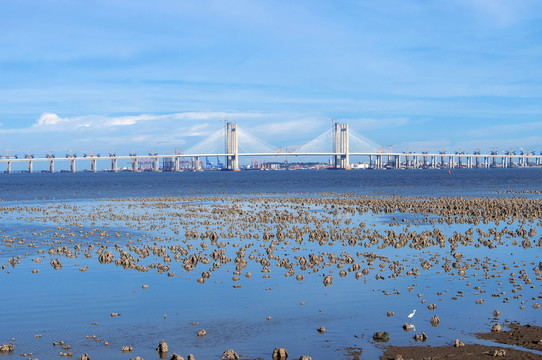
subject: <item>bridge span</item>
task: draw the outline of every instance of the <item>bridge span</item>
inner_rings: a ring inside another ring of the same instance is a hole
[[[367,160],[364,167],[373,169],[428,168],[481,168],[500,167],[504,168],[517,167],[542,166],[542,153],[538,155],[531,152],[522,152],[518,154],[512,151],[500,154],[493,150],[490,154],[482,154],[478,151],[471,153],[457,152],[448,154],[443,151],[436,153],[420,152],[385,152],[383,148],[379,150],[362,139],[350,133],[348,124],[333,123],[332,129],[294,151],[281,152],[281,148],[271,151],[239,151],[239,130],[236,123],[226,122],[224,130],[214,137],[223,137],[223,151],[200,151],[206,146],[193,146],[194,151],[185,153],[137,155],[133,153],[126,155],[109,154],[109,156],[89,155],[78,157],[73,154],[68,154],[64,157],[59,157],[49,154],[42,158],[37,158],[32,155],[26,155],[22,158],[15,156],[0,156],[0,163],[5,164],[5,173],[12,173],[12,163],[27,163],[28,172],[33,173],[35,163],[44,162],[48,164],[48,172],[55,173],[55,163],[64,162],[69,163],[69,172],[77,172],[76,163],[87,162],[90,166],[86,170],[93,172],[98,172],[97,161],[109,163],[104,169],[114,172],[119,171],[118,160],[127,160],[130,165],[127,170],[136,172],[141,170],[140,162],[147,163],[149,171],[160,171],[160,160],[169,162],[168,171],[182,171],[181,163],[189,163],[190,170],[202,170],[201,159],[208,157],[223,157],[227,160],[223,170],[239,171],[239,158],[244,157],[325,157],[330,157],[331,169],[351,170],[351,157],[363,158]],[[318,150],[312,145],[319,142],[328,142],[324,149]],[[204,139],[200,144],[206,144]]]

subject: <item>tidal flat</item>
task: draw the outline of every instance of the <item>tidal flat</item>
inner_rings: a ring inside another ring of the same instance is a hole
[[[285,348],[292,360],[308,355],[313,359],[377,359],[391,346],[452,346],[456,338],[466,345],[497,345],[477,336],[498,324],[505,330],[514,323],[541,325],[542,279],[542,199],[512,193],[501,197],[432,197],[322,192],[318,193],[255,193],[232,196],[182,196],[106,199],[29,201],[1,205],[0,281],[2,285],[0,344],[13,344],[13,350],[0,354],[1,359],[48,359],[71,353],[75,359],[87,353],[91,359],[160,358],[157,348],[162,339],[168,344],[168,358],[174,353],[199,359],[220,359],[226,349],[233,349],[243,359],[271,359],[274,349]],[[373,334],[386,331],[390,339],[382,342]],[[540,356],[542,352],[533,349],[530,356]]]

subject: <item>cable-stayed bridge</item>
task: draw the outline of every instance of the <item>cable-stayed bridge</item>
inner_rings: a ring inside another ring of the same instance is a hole
[[[201,170],[201,158],[206,157],[225,157],[225,170],[239,171],[239,157],[330,156],[332,169],[350,169],[350,158],[354,156],[368,158],[368,167],[373,169],[394,168],[450,168],[461,167],[474,168],[536,166],[542,166],[542,153],[538,155],[522,151],[519,155],[512,151],[499,155],[495,150],[489,154],[482,154],[478,151],[468,155],[462,151],[446,154],[443,150],[438,153],[423,152],[419,153],[406,152],[400,153],[385,150],[372,141],[350,130],[348,124],[334,123],[331,129],[294,150],[278,148],[239,128],[236,123],[227,122],[224,127],[182,153],[168,154],[151,153],[147,155],[138,155],[134,153],[127,155],[117,155],[113,153],[103,157],[92,154],[79,157],[73,154],[68,154],[64,157],[56,157],[51,153],[40,159],[28,154],[21,158],[17,156],[0,156],[0,163],[5,163],[5,172],[10,173],[12,169],[12,163],[27,162],[29,173],[33,172],[34,162],[48,162],[48,172],[55,172],[55,162],[69,162],[69,171],[76,172],[76,162],[90,162],[90,172],[97,172],[97,162],[109,162],[107,169],[114,172],[119,171],[118,160],[130,160],[130,171],[139,171],[142,162],[147,163],[149,171],[160,171],[159,160],[166,161],[170,164],[169,170],[178,172],[182,169],[181,162],[186,163],[189,158],[192,170]]]

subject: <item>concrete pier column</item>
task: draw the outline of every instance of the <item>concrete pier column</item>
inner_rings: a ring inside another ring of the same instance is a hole
[[[369,167],[372,168],[373,166],[373,155],[369,155]]]
[[[138,172],[138,158],[134,156],[133,155],[131,161],[132,167],[132,171],[134,172]]]
[[[30,159],[28,162],[28,171],[29,173],[33,173],[33,163]]]
[[[180,158],[181,157],[177,156],[176,155],[174,164],[175,168],[175,171],[180,171]]]
[[[6,166],[6,173],[11,173],[11,161],[7,161]]]
[[[49,171],[50,173],[54,173],[54,160],[50,159],[49,162]]]
[[[97,171],[96,166],[96,160],[95,158],[91,158],[90,162],[91,168],[91,172],[95,172]]]
[[[334,123],[333,132],[333,152],[335,153],[333,161],[333,165],[335,169],[340,169],[341,165],[341,154],[340,156],[341,150],[341,124],[337,123]]]
[[[158,158],[155,156],[152,157],[151,158],[151,170],[154,172],[160,171],[159,170]]]
[[[349,157],[349,129],[348,124],[342,124],[341,127],[341,151],[344,155],[341,155],[341,169],[345,170],[349,170],[350,168]]]
[[[238,145],[237,128],[237,124],[228,122],[226,125],[226,153],[231,155],[227,155],[226,160],[226,169],[232,171],[239,171],[238,160]]]
[[[116,157],[111,157],[111,171],[114,172],[118,172],[117,161]]]
[[[75,159],[70,159],[70,171],[73,173],[75,173],[76,169],[75,168]]]

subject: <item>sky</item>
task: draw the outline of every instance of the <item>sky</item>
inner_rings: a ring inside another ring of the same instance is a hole
[[[224,128],[224,120],[237,123],[239,128],[271,146],[295,149],[330,130],[332,121],[349,124],[351,130],[379,145],[395,151],[466,151],[542,151],[542,0],[418,0],[344,1],[172,0],[140,1],[0,0],[0,154],[11,154],[80,153],[166,153],[188,149]]]

